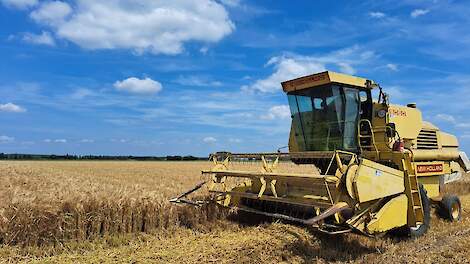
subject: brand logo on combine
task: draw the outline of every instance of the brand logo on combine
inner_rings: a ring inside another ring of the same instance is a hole
[[[438,172],[442,172],[443,170],[443,165],[441,164],[430,164],[428,165],[417,165],[417,172],[420,173]]]
[[[407,116],[407,112],[403,110],[394,108],[389,108],[389,111],[392,117],[395,116],[401,116],[405,117]]]

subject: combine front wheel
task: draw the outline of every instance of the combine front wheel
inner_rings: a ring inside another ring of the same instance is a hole
[[[452,222],[456,222],[460,220],[461,218],[461,203],[458,197],[454,195],[445,195],[439,204],[438,213],[441,217]]]

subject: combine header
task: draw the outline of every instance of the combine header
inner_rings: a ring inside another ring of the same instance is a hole
[[[382,234],[399,228],[414,237],[424,234],[429,227],[431,206],[437,206],[440,216],[451,221],[459,221],[461,216],[461,205],[458,196],[445,194],[445,184],[459,179],[463,173],[470,170],[469,161],[465,153],[459,151],[457,137],[441,131],[431,123],[423,121],[421,113],[413,103],[403,106],[390,104],[387,96],[379,85],[370,80],[328,71],[284,82],[282,86],[288,97],[292,119],[289,141],[289,152],[237,154],[225,152],[212,154],[213,169],[201,172],[206,180],[191,190],[170,201],[199,206],[209,201],[191,201],[187,196],[205,185],[210,193],[210,201],[228,208],[300,223],[331,234],[355,231],[370,236]],[[379,89],[379,98],[375,102],[372,97],[372,89]]]

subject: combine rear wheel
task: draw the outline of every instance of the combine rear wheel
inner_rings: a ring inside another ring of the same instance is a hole
[[[439,216],[443,218],[452,222],[456,222],[460,220],[461,218],[461,203],[458,197],[454,195],[445,195],[439,204],[438,212]]]
[[[419,225],[416,227],[407,227],[408,234],[412,237],[418,237],[424,235],[427,231],[429,229],[431,216],[430,213],[431,206],[430,205],[430,201],[427,195],[427,193],[423,186],[420,184],[419,188],[420,192],[421,200],[423,208],[424,214],[424,223]]]

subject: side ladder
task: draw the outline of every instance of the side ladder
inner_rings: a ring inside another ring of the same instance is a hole
[[[402,160],[402,165],[404,173],[405,192],[408,198],[409,212],[409,219],[411,226],[417,226],[424,223],[424,212],[421,200],[421,196],[419,188],[418,179],[414,167],[412,163],[412,153],[404,153],[404,156]]]
[[[379,160],[379,152],[375,141],[375,137],[371,122],[369,120],[365,119],[361,119],[359,123],[358,130],[358,143],[361,151],[362,153],[365,149],[370,150],[375,152],[377,160],[378,158]],[[363,128],[367,129],[365,130],[367,131],[363,131]],[[365,144],[362,143],[363,139],[365,143]],[[363,132],[365,132],[368,134],[363,134]]]

